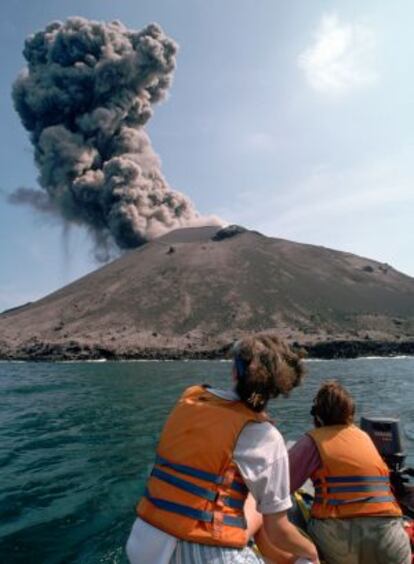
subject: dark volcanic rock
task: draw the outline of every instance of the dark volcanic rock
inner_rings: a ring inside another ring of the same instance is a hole
[[[307,352],[309,357],[314,358],[328,359],[341,358],[354,358],[366,356],[385,356],[408,355],[414,355],[414,340],[401,342],[397,341],[392,342],[369,340],[341,340],[312,344],[303,346]]]
[[[212,238],[213,241],[221,241],[235,236],[245,232],[247,231],[244,227],[237,225],[230,225],[217,231],[213,237]]]
[[[384,264],[343,252],[266,237],[235,225],[225,229],[208,227],[177,230],[146,244],[91,274],[34,303],[0,314],[0,358],[51,359],[120,358],[215,358],[223,356],[233,340],[250,331],[274,330],[290,341],[305,345],[311,356],[328,358],[380,354],[412,354],[414,338],[414,280]]]

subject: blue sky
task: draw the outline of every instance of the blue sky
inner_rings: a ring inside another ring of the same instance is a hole
[[[1,241],[0,310],[43,296],[97,267],[87,233],[73,226],[65,236],[62,225],[27,208],[10,206],[3,196],[20,186],[36,187],[36,172],[30,140],[11,104],[11,86],[25,62],[21,54],[25,37],[53,21],[76,15],[101,21],[121,20],[127,27],[139,29],[156,20],[180,46],[177,69],[168,100],[156,108],[148,127],[153,146],[162,159],[164,173],[172,187],[188,195],[202,214],[217,214],[231,223],[238,223],[269,235],[348,251],[388,263],[414,277],[414,232],[412,225],[414,202],[414,82],[411,70],[414,53],[412,30],[414,6],[409,0],[349,2],[297,0],[293,3],[270,0],[179,0],[114,1],[106,0],[6,0],[1,6],[0,37],[1,72],[0,79],[0,138],[0,235]]]

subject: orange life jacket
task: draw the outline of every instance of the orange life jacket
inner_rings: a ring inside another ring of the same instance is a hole
[[[315,497],[311,512],[312,516],[319,519],[332,518],[345,518],[367,516],[401,516],[401,510],[390,489],[389,470],[369,436],[354,425],[336,425],[321,427],[308,432],[316,444],[322,461],[322,467],[313,473],[311,477],[315,486]]]
[[[187,389],[181,397],[169,416],[162,432],[158,447],[154,468],[148,481],[145,494],[137,506],[137,515],[150,524],[180,539],[203,544],[231,547],[244,547],[248,542],[243,507],[248,491],[233,459],[233,452],[239,435],[246,423],[253,421],[260,422],[268,420],[266,415],[253,412],[241,402],[222,399],[209,392],[205,386],[195,386]]]

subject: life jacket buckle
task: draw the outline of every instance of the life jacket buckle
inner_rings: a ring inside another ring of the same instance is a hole
[[[212,529],[212,533],[214,538],[220,538],[222,534],[224,523],[224,514],[220,511],[214,511],[213,514]]]
[[[216,496],[215,503],[217,507],[221,509],[224,507],[225,503],[226,496],[225,495],[222,491],[218,491]]]
[[[227,487],[231,485],[234,480],[235,474],[235,469],[231,468],[230,468],[224,473],[222,485],[223,487]]]

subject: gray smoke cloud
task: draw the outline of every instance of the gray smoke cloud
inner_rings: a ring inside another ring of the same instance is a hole
[[[52,201],[45,192],[25,187],[20,187],[6,197],[10,204],[27,204],[40,212],[51,214],[55,214],[57,210]]]
[[[13,102],[25,128],[29,131],[42,190],[18,188],[9,199],[14,203],[25,203],[42,212],[59,214],[64,221],[87,225],[93,232],[98,246],[112,238],[121,249],[132,248],[173,228],[220,223],[216,217],[201,217],[189,199],[181,193],[171,189],[163,176],[159,159],[144,128],[153,113],[154,104],[164,99],[170,86],[176,62],[177,45],[154,23],[139,31],[131,31],[118,21],[107,24],[74,17],[63,23],[55,22],[26,39],[23,53],[28,65],[13,84]]]

